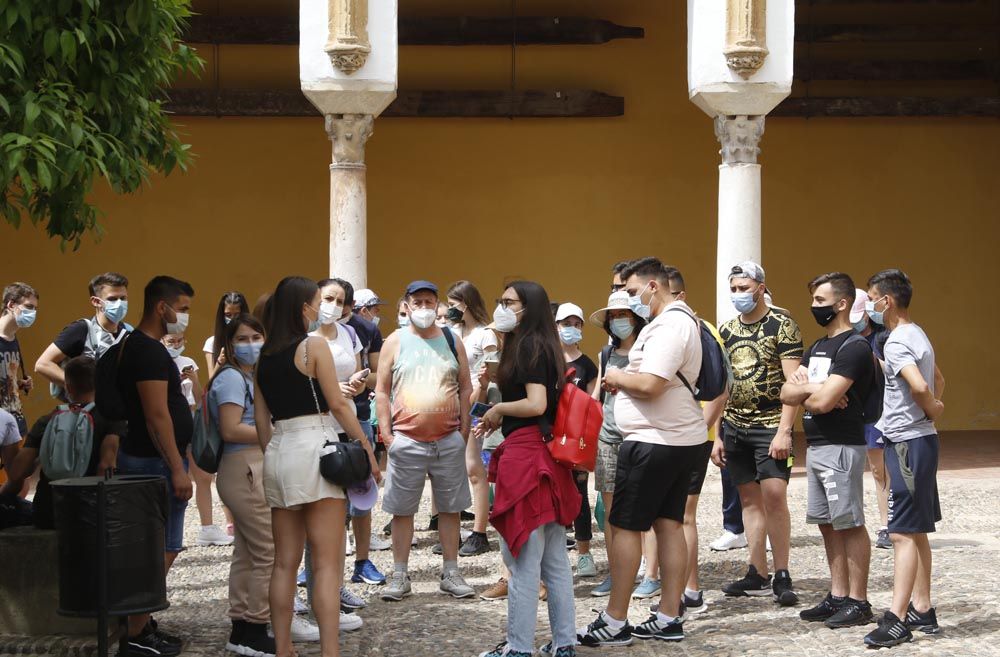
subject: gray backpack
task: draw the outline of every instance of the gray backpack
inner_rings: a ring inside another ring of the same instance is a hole
[[[63,404],[51,415],[43,436],[39,451],[39,457],[42,469],[46,476],[53,481],[61,479],[81,477],[85,475],[92,454],[94,437],[94,420],[91,414],[96,404],[90,403],[84,406]]]
[[[132,326],[126,323],[122,323],[122,329],[117,336],[113,336],[102,328],[96,318],[82,319],[87,325],[88,331],[81,356],[88,356],[97,361],[110,347],[119,342],[129,333],[133,330]],[[64,388],[54,383],[49,383],[50,395],[54,398],[67,401]],[[66,360],[59,365],[64,369]]]

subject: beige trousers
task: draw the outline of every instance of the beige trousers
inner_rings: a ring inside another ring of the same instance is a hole
[[[263,485],[263,454],[257,445],[250,445],[244,450],[223,453],[217,477],[216,484],[221,499],[231,511],[234,519],[235,539],[229,578],[230,618],[255,623],[267,623],[270,619],[268,593],[274,558],[274,544],[271,527],[271,511],[265,499]]]

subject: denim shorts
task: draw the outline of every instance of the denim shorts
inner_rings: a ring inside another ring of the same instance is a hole
[[[165,551],[169,553],[178,553],[183,551],[184,517],[189,502],[180,500],[175,496],[169,468],[163,459],[159,457],[137,457],[126,454],[123,450],[118,452],[117,469],[120,474],[139,475],[156,475],[163,476],[166,480],[168,508],[167,522],[165,528]],[[184,457],[183,462],[185,471],[188,471],[188,461]]]

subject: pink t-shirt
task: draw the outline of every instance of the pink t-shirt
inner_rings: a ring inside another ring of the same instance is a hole
[[[672,446],[688,446],[701,444],[707,441],[707,430],[701,408],[691,392],[677,376],[678,370],[694,386],[701,367],[702,352],[699,329],[692,317],[693,312],[683,301],[675,301],[643,328],[629,354],[629,362],[625,372],[653,374],[668,381],[667,388],[658,396],[647,399],[632,398],[623,390],[617,396],[614,413],[616,421],[624,436],[624,440]]]

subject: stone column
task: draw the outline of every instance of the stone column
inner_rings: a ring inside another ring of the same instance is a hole
[[[717,259],[717,308],[716,321],[721,323],[735,316],[736,312],[730,301],[728,274],[733,265],[745,260],[761,261],[761,169],[757,161],[760,139],[764,131],[764,116],[719,116],[715,118],[715,134],[721,145],[722,163],[719,168]]]
[[[332,162],[330,166],[330,218],[329,271],[331,276],[339,276],[349,281],[357,288],[367,287],[367,222],[365,145],[373,130],[374,116],[365,114],[328,114],[325,118],[325,127],[332,144]]]

